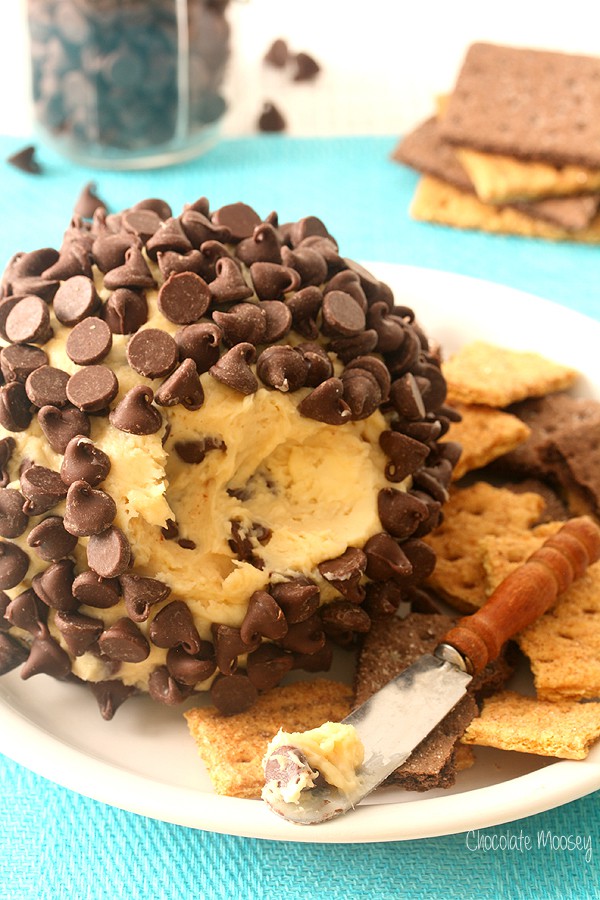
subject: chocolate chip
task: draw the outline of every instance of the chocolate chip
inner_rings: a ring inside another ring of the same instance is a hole
[[[305,52],[300,52],[295,55],[293,60],[295,67],[295,72],[293,76],[293,81],[301,81],[312,80],[320,72],[321,68],[318,62],[309,54]]]
[[[159,252],[166,252],[173,251],[181,254],[185,254],[193,249],[191,243],[184,230],[180,220],[172,217],[169,217],[163,221],[155,232],[148,240],[146,244],[146,248],[149,256],[155,261]]]
[[[220,450],[226,450],[226,445],[222,440],[214,438],[205,438],[205,439],[194,441],[176,442],[174,446],[175,451],[180,458],[186,463],[195,465],[201,463],[206,456],[207,452],[217,449]]]
[[[15,538],[21,535],[26,530],[28,523],[28,517],[23,511],[23,505],[25,501],[23,495],[17,490],[6,488],[0,488],[0,536],[7,538]]]
[[[256,377],[250,368],[250,364],[254,361],[256,354],[255,347],[251,344],[246,342],[237,344],[224,354],[209,370],[211,376],[234,390],[246,395],[254,393],[259,387]]]
[[[257,126],[259,131],[269,133],[276,133],[284,131],[287,126],[286,120],[277,106],[270,101],[265,101],[263,105],[257,121]]]
[[[0,352],[0,366],[5,382],[17,381],[24,383],[32,372],[48,363],[48,357],[44,350],[33,345],[25,344],[14,344],[3,348]]]
[[[300,246],[294,250],[290,250],[287,246],[282,248],[282,258],[283,264],[294,269],[300,276],[302,286],[315,286],[320,285],[325,281],[328,271],[328,265],[323,255],[313,248]]]
[[[74,276],[79,275],[83,275],[91,278],[93,273],[88,249],[83,242],[70,241],[65,243],[59,252],[59,257],[57,261],[42,273],[43,278],[49,280],[65,281]]]
[[[121,218],[121,222],[123,229],[136,235],[145,244],[155,233],[160,227],[162,223],[161,219],[155,211],[151,209],[138,208],[136,209],[131,208],[123,212]]]
[[[92,488],[86,481],[76,480],[70,486],[67,493],[64,520],[64,527],[69,533],[78,537],[99,534],[111,525],[116,515],[117,508],[113,499],[106,492]]]
[[[436,565],[436,558],[435,551],[427,544],[421,540],[414,538],[403,543],[403,549],[412,566],[412,574],[408,582],[413,582],[420,583],[431,575]]]
[[[309,369],[309,365],[302,353],[294,347],[278,345],[265,348],[257,358],[257,375],[266,386],[284,392],[294,392],[305,385]]]
[[[61,465],[60,476],[65,485],[69,485],[82,479],[94,488],[105,479],[110,471],[111,465],[109,457],[88,438],[79,434],[69,440],[64,452],[64,458]]]
[[[29,651],[9,635],[0,632],[0,675],[6,674],[22,664],[28,657]]]
[[[7,163],[24,172],[30,174],[40,174],[43,169],[35,157],[36,149],[34,145],[29,145],[12,154],[7,157]]]
[[[120,582],[124,600],[129,617],[136,622],[146,621],[153,606],[167,598],[170,593],[170,588],[165,583],[150,577],[129,574],[125,574],[120,577]]]
[[[252,235],[255,227],[260,224],[261,220],[256,211],[246,204],[240,202],[236,202],[222,207],[214,212],[212,216],[212,221],[218,225],[226,227],[229,231],[231,240],[237,242]]]
[[[325,632],[334,638],[341,639],[345,644],[356,633],[366,633],[370,630],[371,622],[369,615],[363,608],[349,601],[335,601],[324,606],[321,610],[321,618]]]
[[[104,281],[104,286],[112,291],[121,288],[148,288],[155,287],[156,283],[138,246],[132,245],[125,251],[125,263],[121,266],[112,269],[105,274]]]
[[[114,578],[124,574],[129,566],[131,558],[131,551],[129,542],[121,530],[114,526],[111,526],[99,534],[91,535],[87,547],[87,559],[89,567],[101,578]]]
[[[37,674],[45,674],[58,679],[66,678],[70,674],[71,668],[69,656],[47,632],[43,635],[35,637],[30,649],[28,658],[21,669],[21,678],[25,680]]]
[[[129,339],[126,350],[128,363],[133,369],[144,377],[153,378],[163,377],[171,373],[177,364],[178,358],[178,349],[174,338],[164,331],[156,328],[146,328],[136,333]]]
[[[401,540],[408,538],[429,515],[429,510],[424,502],[408,492],[404,492],[391,488],[380,490],[378,496],[378,513],[384,529],[393,536]]]
[[[339,290],[351,295],[366,313],[368,306],[367,299],[361,284],[358,274],[348,269],[343,269],[332,276],[325,286],[324,293],[334,290]]]
[[[383,531],[369,538],[364,547],[364,551],[367,559],[366,573],[369,578],[378,581],[386,581],[394,577],[411,575],[412,571],[412,566],[403,550],[395,540],[388,534]]]
[[[68,404],[66,389],[70,377],[67,372],[49,365],[44,365],[34,370],[28,377],[25,383],[25,389],[28,397],[32,404],[40,409],[45,406],[52,406],[60,408]]]
[[[121,232],[115,234],[105,233],[100,234],[94,241],[92,245],[92,255],[97,266],[104,274],[125,264],[125,256],[128,249],[138,243],[134,235]]]
[[[144,661],[149,655],[150,651],[149,643],[137,626],[128,618],[122,617],[106,629],[99,637],[98,643],[102,653],[110,659],[130,663],[136,663]]]
[[[52,562],[57,561],[69,556],[74,550],[77,544],[77,538],[65,530],[62,516],[49,516],[31,529],[27,538],[28,545],[34,549],[43,560]]]
[[[287,64],[289,57],[289,52],[287,42],[283,39],[279,38],[274,40],[265,54],[263,58],[265,62],[278,68],[282,68]]]
[[[281,263],[281,239],[275,227],[265,222],[256,226],[251,236],[241,241],[236,248],[236,256],[248,267],[257,262]]]
[[[89,417],[84,413],[69,404],[61,409],[51,405],[43,406],[39,411],[37,417],[40,427],[52,449],[57,453],[64,454],[70,441],[77,435],[86,436],[90,433]]]
[[[106,409],[110,403],[116,396],[118,392],[118,383],[115,373],[105,365],[92,365],[84,368],[72,375],[67,383],[66,391],[68,400],[76,407],[86,412],[96,412]]]
[[[311,617],[319,607],[320,601],[320,592],[317,584],[302,575],[292,580],[271,585],[269,591],[283,610],[288,624],[295,624]]]
[[[245,342],[255,345],[263,341],[266,330],[266,312],[260,307],[252,303],[240,303],[233,306],[226,312],[214,311],[213,319],[221,330],[224,343],[229,347]]]
[[[351,295],[339,290],[327,292],[323,299],[322,310],[324,330],[327,334],[341,335],[346,337],[350,337],[358,334],[365,329],[366,321],[364,311]]]
[[[374,330],[368,329],[352,337],[337,337],[331,340],[327,346],[327,349],[336,354],[343,363],[347,364],[354,359],[365,354],[369,354],[375,349],[377,342],[377,334]]]
[[[9,602],[4,612],[6,620],[12,625],[34,635],[43,634],[46,629],[48,610],[41,602],[33,590],[29,589],[20,593]]]
[[[197,323],[185,327],[174,334],[178,349],[181,360],[189,358],[195,362],[198,373],[201,374],[209,370],[217,361],[220,353],[219,346],[222,336],[221,330],[214,323]]]
[[[127,288],[119,288],[110,296],[102,308],[102,315],[113,334],[133,334],[147,321],[148,315],[147,301],[143,295]]]
[[[49,510],[63,500],[66,495],[67,489],[59,473],[46,467],[35,465],[31,465],[22,472],[20,478],[20,489],[25,498],[24,511],[30,516],[39,515]]]
[[[88,182],[82,189],[74,205],[74,213],[86,219],[92,219],[95,212],[98,208],[105,208],[106,204],[100,198],[96,192],[96,185],[92,182]]]
[[[244,712],[255,704],[259,693],[247,676],[239,674],[233,674],[215,679],[210,690],[211,700],[222,715],[228,716]]]
[[[262,691],[269,690],[278,685],[285,676],[292,670],[294,662],[292,654],[270,643],[264,642],[255,651],[248,655],[246,668],[248,677],[257,690]]]
[[[195,362],[189,358],[184,360],[179,367],[164,381],[156,392],[154,399],[158,405],[170,407],[180,403],[188,410],[198,410],[204,402],[204,393]]]
[[[212,299],[216,302],[225,303],[243,300],[253,295],[253,291],[245,281],[236,261],[225,256],[217,260],[215,267],[216,277],[209,283],[209,288]]]
[[[215,672],[216,664],[214,657],[214,646],[208,641],[200,640],[200,650],[191,656],[182,646],[176,646],[169,649],[167,654],[166,661],[167,668],[172,677],[179,683],[191,686],[204,681]]]
[[[76,325],[68,336],[66,344],[66,352],[70,359],[75,363],[82,366],[87,366],[98,363],[110,352],[112,345],[112,333],[105,321],[94,316],[89,316]]]
[[[293,652],[294,669],[301,669],[308,672],[326,671],[330,669],[333,661],[333,648],[331,643],[326,636],[323,645],[311,653],[297,652]]]
[[[179,704],[185,700],[191,694],[191,687],[186,685],[179,684],[169,671],[166,665],[155,667],[148,677],[148,692],[152,700],[163,703],[170,706]]]
[[[360,603],[364,598],[364,588],[360,584],[360,580],[366,569],[367,561],[365,553],[359,548],[349,547],[341,556],[323,562],[318,565],[318,569],[323,578],[329,582],[344,596],[353,602]]]
[[[121,681],[113,680],[106,680],[99,682],[88,682],[89,686],[97,702],[102,718],[108,721],[112,719],[117,709],[130,697],[136,693],[136,688],[132,685],[124,685]]]
[[[77,608],[78,602],[72,592],[74,577],[74,562],[70,559],[64,558],[53,563],[43,572],[36,575],[32,581],[32,587],[39,598],[48,606],[55,609],[65,611],[72,611]]]
[[[350,409],[353,420],[362,420],[373,414],[378,408],[382,400],[382,396],[378,381],[369,371],[359,368],[347,369],[341,375],[343,386],[343,398]]]
[[[190,272],[186,272],[171,275],[158,291],[158,308],[169,321],[183,325],[191,324],[199,320],[207,310],[210,303],[211,296],[207,283],[197,274]]]
[[[169,603],[160,610],[149,624],[149,639],[157,646],[163,648],[181,647],[188,653],[192,655],[200,651],[201,643],[200,637],[195,626],[193,617],[189,607],[182,601],[176,600]]]
[[[24,579],[29,566],[29,558],[25,552],[16,545],[3,540],[0,544],[0,589],[5,590],[14,587]]]
[[[333,364],[329,356],[323,347],[317,343],[309,342],[304,342],[295,347],[302,355],[308,365],[308,370],[306,378],[306,386],[315,387],[333,375]]]
[[[256,648],[260,642],[258,638],[247,644],[241,637],[240,629],[222,624],[213,624],[212,629],[215,651],[215,657],[218,669],[224,674],[229,675],[236,671],[238,664],[238,656],[245,654]]]
[[[188,208],[181,214],[181,223],[185,233],[194,247],[201,247],[206,242],[210,240],[223,241],[229,241],[231,237],[231,233],[228,227],[211,221],[208,217],[208,208],[204,211],[192,208]]]
[[[418,385],[413,374],[409,372],[392,382],[390,395],[390,399],[394,407],[400,415],[409,420],[417,420],[425,417],[426,412]]]
[[[383,354],[394,352],[400,348],[406,336],[407,328],[402,319],[390,314],[389,308],[385,302],[379,301],[370,306],[367,317],[367,326],[375,330],[378,334],[377,351]]]
[[[301,281],[299,274],[292,268],[275,263],[263,262],[255,262],[250,267],[250,273],[255,292],[260,300],[280,300],[288,292],[295,291],[300,287]]]
[[[163,422],[161,414],[152,404],[154,393],[149,387],[140,384],[129,390],[109,415],[109,420],[114,427],[125,432],[137,435],[146,435],[156,433],[162,426]]]
[[[324,646],[325,642],[325,635],[323,631],[321,619],[317,613],[295,624],[291,624],[286,635],[278,641],[284,649],[305,654],[311,654],[316,652]]]
[[[30,295],[19,300],[8,313],[5,324],[5,330],[8,340],[13,343],[44,343],[50,338],[52,331],[48,305],[38,296]]]
[[[269,638],[275,640],[282,637],[287,633],[288,625],[283,612],[281,608],[270,594],[263,590],[257,590],[251,596],[248,603],[248,608],[240,629],[240,637],[245,644],[253,644],[261,637]]]
[[[390,481],[399,483],[422,466],[430,452],[430,448],[425,444],[403,434],[389,430],[381,433],[379,441],[382,451],[390,458],[385,470],[386,478]]]
[[[285,303],[292,314],[293,328],[303,337],[313,340],[319,336],[319,330],[317,326],[317,318],[321,309],[323,298],[321,291],[316,286],[308,286],[298,291],[285,299]]]
[[[64,325],[73,326],[95,313],[100,305],[100,300],[92,278],[80,275],[75,275],[61,284],[54,298],[53,306],[56,317]]]
[[[281,301],[264,301],[260,302],[259,308],[265,312],[266,322],[265,332],[263,338],[264,343],[270,344],[278,342],[290,331],[292,324],[292,316],[291,311],[287,305]]]
[[[80,603],[85,605],[103,609],[112,607],[118,603],[120,598],[119,589],[119,582],[113,578],[104,578],[99,576],[94,572],[86,570],[75,577],[72,588],[73,594]]]
[[[330,425],[341,425],[350,420],[352,416],[350,408],[343,398],[343,383],[339,378],[331,377],[324,381],[310,392],[298,405],[298,411],[302,415]]]
[[[403,590],[393,581],[377,582],[373,582],[366,584],[366,598],[363,604],[372,621],[388,617],[395,614],[404,598]]]
[[[82,656],[86,652],[96,643],[104,628],[104,624],[102,620],[85,615],[81,613],[74,612],[58,611],[54,618],[54,622],[71,654],[76,657]]]

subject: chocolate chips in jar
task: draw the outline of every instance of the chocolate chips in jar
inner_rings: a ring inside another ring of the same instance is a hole
[[[227,16],[228,0],[96,0],[28,0],[27,8],[30,35],[33,97],[36,118],[47,138],[71,157],[87,163],[120,167],[161,164],[201,151],[227,107],[223,85],[229,54],[230,27]]]

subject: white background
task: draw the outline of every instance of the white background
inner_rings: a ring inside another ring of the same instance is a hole
[[[230,78],[234,112],[224,126],[229,134],[253,133],[262,102],[270,98],[286,113],[289,133],[300,135],[354,134],[396,134],[404,131],[432,112],[434,94],[449,90],[467,45],[474,40],[491,40],[501,43],[600,54],[600,43],[593,4],[586,0],[572,0],[567,4],[540,3],[529,0],[433,0],[404,3],[393,0],[232,0],[231,14],[236,47]],[[26,0],[0,0],[0,132],[24,136],[31,130],[31,114],[28,97],[27,54],[23,9]],[[275,37],[286,37],[292,50],[310,52],[322,64],[322,73],[311,84],[292,83],[288,74],[266,68],[261,61],[265,51]]]

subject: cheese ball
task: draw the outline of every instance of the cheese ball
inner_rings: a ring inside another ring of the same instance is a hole
[[[435,555],[422,539],[439,521],[459,448],[440,439],[455,414],[445,404],[446,390],[437,349],[429,343],[410,308],[395,305],[391,289],[356,262],[345,257],[322,221],[314,215],[281,225],[275,212],[264,218],[242,201],[212,210],[204,197],[175,215],[166,201],[150,198],[114,215],[101,205],[87,218],[74,216],[59,247],[14,254],[3,274],[0,305],[0,673],[20,666],[23,679],[42,674],[89,684],[106,719],[132,694],[146,691],[154,701],[176,705],[198,691],[210,691],[214,704],[227,715],[243,710],[294,669],[327,670],[334,645],[351,646],[375,618],[393,614],[433,570]]]

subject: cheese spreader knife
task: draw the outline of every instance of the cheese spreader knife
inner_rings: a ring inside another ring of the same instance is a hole
[[[600,529],[590,518],[583,516],[570,520],[497,587],[483,607],[473,614],[462,618],[450,629],[433,653],[421,657],[344,719],[342,724],[353,726],[364,747],[364,761],[356,772],[356,786],[346,794],[317,777],[300,748],[288,746],[278,747],[265,760],[265,778],[271,789],[263,791],[263,797],[274,812],[296,824],[317,824],[337,816],[355,807],[405,761],[419,744],[452,709],[465,694],[472,677],[498,656],[505,642],[539,618],[573,582],[583,576],[588,566],[600,558]],[[304,774],[310,776],[302,783],[315,786],[303,788],[294,802],[284,800],[286,781],[297,779]]]

